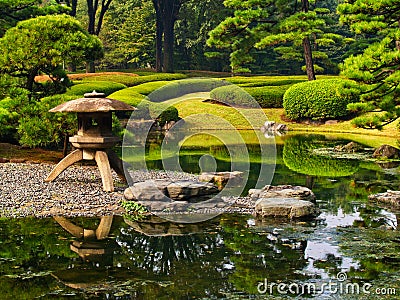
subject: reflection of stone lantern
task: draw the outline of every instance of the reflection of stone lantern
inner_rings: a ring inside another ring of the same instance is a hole
[[[104,191],[113,191],[114,189],[111,171],[112,167],[122,179],[126,181],[121,159],[112,151],[107,149],[112,147],[120,141],[120,139],[112,135],[112,111],[133,111],[135,108],[120,101],[105,98],[105,94],[94,92],[83,95],[86,97],[66,102],[50,110],[50,112],[77,112],[78,116],[78,134],[68,139],[76,149],[59,162],[44,181],[49,182],[55,180],[63,171],[71,165],[81,160],[95,160],[100,171]]]

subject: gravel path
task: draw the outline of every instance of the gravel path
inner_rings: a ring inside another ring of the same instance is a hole
[[[84,166],[74,165],[63,172],[55,181],[49,183],[43,182],[55,165],[49,164],[7,163],[0,163],[0,217],[24,217],[28,216],[45,217],[60,215],[68,217],[85,216],[89,217],[124,213],[119,204],[123,197],[123,191],[127,186],[121,183],[114,173],[115,192],[109,193],[102,190],[101,178],[98,169],[94,166]],[[142,181],[150,179],[163,178],[178,180],[183,179],[196,180],[197,176],[192,174],[160,171],[136,171],[131,174],[134,181]],[[228,212],[252,213],[246,198],[239,198],[237,202],[239,206],[230,208]]]

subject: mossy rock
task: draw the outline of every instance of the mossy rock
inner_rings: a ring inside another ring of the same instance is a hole
[[[330,157],[313,154],[311,150],[320,148],[321,142],[321,136],[310,136],[306,137],[302,136],[291,136],[285,142],[283,153],[283,160],[286,166],[291,170],[299,173],[313,176],[332,177],[340,177],[349,176],[355,173],[359,167],[359,163],[357,160],[341,159],[335,159]]]

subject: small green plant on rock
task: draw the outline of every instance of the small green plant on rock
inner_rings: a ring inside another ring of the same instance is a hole
[[[125,208],[126,213],[125,217],[132,221],[135,221],[142,220],[145,216],[148,211],[146,207],[135,201],[131,201],[123,200],[121,203],[121,207]]]

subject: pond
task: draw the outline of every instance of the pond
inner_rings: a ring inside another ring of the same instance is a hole
[[[272,296],[276,298],[327,298],[354,299],[395,298],[400,292],[400,233],[398,226],[399,210],[367,201],[368,194],[400,188],[399,176],[400,168],[390,164],[378,164],[367,159],[350,159],[343,157],[322,156],[311,151],[315,148],[331,148],[349,141],[325,136],[292,135],[277,140],[275,173],[271,184],[289,184],[307,186],[314,191],[321,214],[314,220],[304,221],[277,222],[257,219],[251,215],[223,214],[211,220],[193,224],[176,224],[154,217],[138,221],[122,216],[111,216],[100,218],[0,219],[0,288],[3,299],[196,299],[201,298],[254,299]],[[182,148],[179,159],[183,169],[190,172],[200,172],[199,160],[206,155],[213,156],[217,170],[230,170],[229,155],[220,144]],[[250,156],[250,172],[244,193],[255,185],[261,169],[260,148],[248,141]],[[161,161],[155,155],[147,157],[148,168],[162,168]]]

